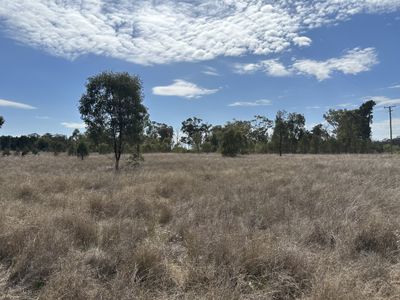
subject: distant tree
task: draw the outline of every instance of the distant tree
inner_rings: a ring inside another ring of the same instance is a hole
[[[83,120],[86,123],[89,134],[98,140],[105,139],[113,145],[115,161],[115,169],[119,170],[119,163],[122,153],[124,153],[125,147],[128,142],[139,144],[144,127],[144,123],[147,116],[147,110],[143,103],[142,85],[138,76],[132,76],[127,73],[104,72],[96,76],[89,78],[86,87],[86,93],[81,97],[79,109]]]
[[[341,150],[345,152],[364,152],[368,150],[368,146],[371,142],[371,127],[373,115],[373,108],[376,103],[371,100],[362,104],[358,109],[350,110],[336,110],[330,109],[324,116],[325,119],[332,128],[332,132],[340,146]]]
[[[287,126],[288,142],[288,151],[292,153],[296,153],[297,151],[299,141],[301,140],[306,131],[305,126],[305,119],[304,115],[296,113],[289,113],[289,114],[286,121]]]
[[[77,153],[77,151],[75,143],[70,143],[67,149],[67,154],[70,156],[75,156]]]
[[[324,128],[322,124],[317,124],[312,128],[311,133],[311,141],[310,150],[312,153],[317,154],[321,152],[321,149],[323,142],[329,138],[329,134],[328,133]]]
[[[60,153],[64,151],[64,146],[60,141],[54,140],[53,142],[52,140],[51,146],[54,156],[56,156]]]
[[[89,148],[87,144],[82,140],[78,143],[76,150],[76,152],[77,156],[81,158],[82,161],[86,156],[90,155],[89,154]]]
[[[99,154],[108,154],[113,152],[112,146],[107,143],[101,143],[97,146],[97,150]]]
[[[223,131],[221,145],[221,154],[224,156],[228,156],[233,157],[237,156],[240,152],[243,145],[243,137],[238,127],[236,127],[232,124],[228,124],[224,129]]]
[[[211,151],[209,152],[217,152],[220,147],[220,146],[222,139],[223,131],[223,127],[219,125],[218,125],[211,127],[210,133],[207,138],[207,142],[209,142],[211,146]]]
[[[240,142],[240,153],[243,154],[248,154],[252,149],[253,151],[253,143],[251,133],[252,135],[252,128],[251,121],[235,120],[232,122],[228,122],[225,128],[229,128],[230,127],[234,128],[237,134],[236,139],[241,141]]]
[[[152,121],[147,124],[145,131],[145,148],[150,152],[154,151],[167,152],[171,151],[173,142],[173,133],[174,135],[173,127],[166,124]]]
[[[255,146],[257,151],[262,152],[267,152],[267,147],[269,139],[269,132],[270,130],[273,126],[273,121],[264,116],[258,115],[256,115],[254,119],[251,122],[251,126],[250,135],[251,141]]]
[[[186,120],[182,122],[181,131],[186,135],[181,138],[181,142],[185,143],[195,148],[197,152],[200,152],[202,144],[207,137],[210,131],[211,127],[209,124],[203,123],[201,119],[194,117]]]
[[[3,117],[1,115],[0,117],[0,128],[1,128],[5,121]]]
[[[48,151],[50,144],[50,143],[49,139],[44,136],[42,136],[38,139],[37,143],[37,147],[39,151]]]
[[[272,140],[274,147],[278,152],[281,157],[284,150],[284,145],[287,141],[288,137],[288,123],[286,119],[287,115],[285,111],[278,111],[276,115],[275,121],[274,132],[273,130]]]

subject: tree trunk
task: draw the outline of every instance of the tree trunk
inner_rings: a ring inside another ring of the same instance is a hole
[[[139,142],[136,146],[136,150],[138,159],[140,158],[140,146]]]
[[[118,157],[116,157],[115,164],[115,170],[118,171],[119,169],[119,162],[120,158]]]

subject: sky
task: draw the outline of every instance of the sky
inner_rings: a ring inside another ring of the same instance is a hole
[[[103,71],[126,71],[141,78],[143,82],[144,100],[152,120],[166,123],[178,129],[185,118],[196,116],[211,124],[223,124],[233,119],[250,120],[255,115],[264,115],[273,119],[278,109],[305,114],[308,128],[324,122],[323,115],[329,109],[354,109],[364,101],[372,99],[377,103],[372,127],[374,139],[387,138],[389,133],[388,113],[384,106],[397,105],[393,112],[393,136],[400,136],[400,0],[277,0],[273,1],[253,0],[144,0],[140,1],[118,0],[0,0],[0,113],[7,121],[0,130],[0,135],[20,135],[34,133],[52,133],[71,134],[74,128],[84,129],[78,110],[78,102],[85,89],[87,78]]]

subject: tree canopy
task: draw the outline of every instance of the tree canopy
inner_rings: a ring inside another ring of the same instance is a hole
[[[127,144],[132,143],[136,144],[141,142],[141,136],[143,132],[147,115],[147,110],[143,103],[142,85],[138,76],[133,76],[127,73],[104,72],[100,74],[89,78],[86,87],[86,93],[83,94],[80,100],[79,110],[88,130],[90,136],[98,143],[102,141],[110,142],[113,146],[115,159],[115,169],[118,170],[121,156],[124,151]]]

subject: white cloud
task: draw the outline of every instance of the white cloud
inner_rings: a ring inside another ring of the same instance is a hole
[[[305,74],[315,76],[320,81],[330,78],[332,73],[336,71],[341,73],[354,75],[366,71],[370,70],[372,66],[376,65],[378,61],[376,52],[374,48],[366,48],[364,49],[356,48],[349,51],[341,57],[337,58],[332,58],[325,61],[318,61],[306,59],[307,60],[299,60],[295,61],[292,68],[301,74]]]
[[[301,47],[310,46],[312,42],[313,41],[309,38],[304,36],[298,36],[293,39],[294,44],[295,44]]]
[[[376,122],[374,121],[371,126],[372,132],[372,138],[376,140],[389,139],[390,135],[389,119],[385,120]],[[392,118],[393,137],[397,137],[400,136],[400,118]]]
[[[260,71],[264,71],[267,75],[275,77],[282,77],[297,74],[311,75],[316,77],[320,81],[330,78],[332,73],[336,71],[346,74],[352,74],[354,75],[369,70],[378,63],[377,55],[374,48],[366,48],[364,49],[356,48],[346,52],[344,55],[338,58],[333,58],[323,61],[317,61],[308,59],[296,60],[294,62],[291,66],[287,67],[275,59],[271,60],[263,60],[256,63],[240,64],[234,64],[234,72],[241,74],[251,74]]]
[[[259,63],[241,64],[235,64],[234,67],[234,72],[235,72],[239,74],[249,74],[254,73],[258,71],[262,71],[266,73],[267,75],[275,77],[280,77],[289,76],[291,75],[291,71],[287,69],[284,65],[277,60],[276,59],[272,59],[270,60],[264,60],[257,62]]]
[[[18,102],[8,100],[0,99],[0,106],[4,107],[8,107],[20,109],[35,109],[37,108],[30,105]]]
[[[267,99],[258,99],[260,100],[250,101],[240,101],[234,102],[228,105],[229,106],[233,107],[238,106],[265,106],[272,105],[272,101]]]
[[[342,108],[354,108],[358,106],[358,105],[351,103],[340,103],[342,104],[338,104],[335,106]]]
[[[48,116],[37,116],[34,118],[41,120],[47,120],[52,119]]]
[[[395,105],[399,104],[400,106],[400,98],[390,98],[383,96],[376,96],[372,97],[367,97],[366,100],[372,99],[373,100],[376,102],[377,106],[384,106]]]
[[[400,84],[396,85],[394,85],[387,88],[394,89],[400,88]]]
[[[87,126],[83,123],[71,122],[62,122],[61,125],[67,128],[72,129],[85,129],[86,127]]]
[[[308,46],[312,41],[302,35],[311,29],[346,20],[356,14],[393,12],[400,8],[400,2],[396,0],[348,0],[344,1],[330,0],[279,0],[275,1],[261,0],[192,0],[167,0],[163,1],[145,0],[140,1],[76,0],[67,1],[63,0],[1,0],[0,5],[0,15],[3,30],[12,38],[57,56],[73,59],[85,54],[92,54],[113,57],[140,64],[157,64],[181,61],[193,61],[208,60],[221,56],[239,56],[247,54],[265,55],[283,52],[293,46]]]
[[[220,75],[217,70],[216,68],[208,66],[206,66],[202,72],[203,74],[213,76],[220,76]]]
[[[208,89],[200,87],[193,83],[178,79],[176,79],[173,84],[166,86],[157,86],[152,88],[153,94],[163,96],[175,96],[187,98],[198,98],[202,96],[211,94],[215,93],[220,89]]]

